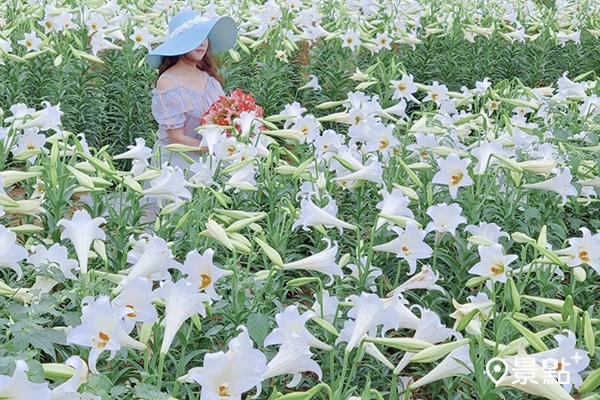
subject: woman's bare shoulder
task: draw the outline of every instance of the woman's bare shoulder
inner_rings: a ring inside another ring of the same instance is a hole
[[[170,77],[167,75],[163,75],[158,78],[158,79],[156,83],[156,89],[159,90],[163,91],[177,86],[176,82]]]

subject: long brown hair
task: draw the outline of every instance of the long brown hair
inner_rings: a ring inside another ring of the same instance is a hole
[[[217,80],[223,86],[223,79],[218,73],[218,66],[216,60],[212,54],[210,50],[210,43],[207,50],[204,56],[201,60],[197,62],[197,68],[204,71]],[[178,55],[176,56],[164,56],[161,58],[161,62],[158,69],[158,75],[157,80],[163,73],[176,64],[180,57],[185,55]]]

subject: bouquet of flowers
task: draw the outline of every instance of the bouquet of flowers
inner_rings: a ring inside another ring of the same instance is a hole
[[[254,112],[254,117],[263,118],[263,108],[255,103],[254,97],[250,94],[246,94],[239,88],[231,91],[229,95],[221,95],[212,105],[201,118],[201,125],[212,124],[223,126],[234,126],[239,133],[240,127],[234,120],[241,117],[243,112],[250,113]]]

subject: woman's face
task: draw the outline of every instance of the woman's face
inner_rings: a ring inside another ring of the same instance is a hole
[[[207,37],[199,46],[185,55],[186,57],[187,58],[196,62],[202,60],[208,49],[208,47],[209,41]]]

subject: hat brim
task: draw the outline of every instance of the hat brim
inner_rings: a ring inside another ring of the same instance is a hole
[[[208,37],[212,54],[229,50],[235,45],[237,34],[237,27],[233,19],[225,16],[197,24],[184,32],[168,40],[151,51],[146,55],[146,60],[151,67],[156,68],[160,66],[163,56],[176,56],[185,54],[195,49]]]

